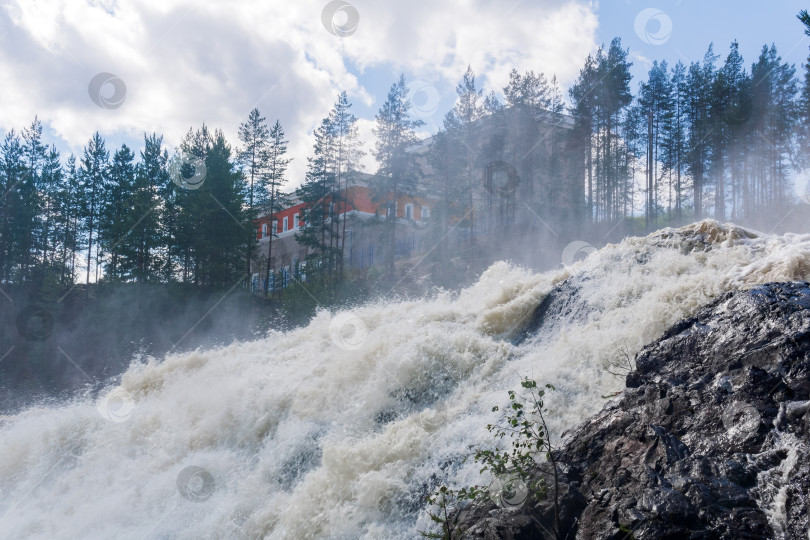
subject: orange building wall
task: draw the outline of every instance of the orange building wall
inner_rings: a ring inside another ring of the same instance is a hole
[[[356,211],[373,214],[379,210],[381,204],[373,202],[370,188],[364,186],[353,186],[348,189],[348,201],[346,211]],[[399,197],[397,207],[397,217],[405,219],[406,204],[414,204],[413,220],[422,220],[422,206],[426,205],[431,208],[430,201],[421,198]],[[299,216],[299,228],[304,225],[302,217],[305,204],[301,203],[289,208],[276,212],[277,226],[276,235],[283,232],[283,218],[288,217],[288,230],[293,230],[293,217],[296,212]],[[261,217],[255,221],[257,229],[257,239],[262,239],[262,225],[267,224],[269,230],[271,221],[270,215]],[[344,210],[342,207],[337,209],[342,214]]]

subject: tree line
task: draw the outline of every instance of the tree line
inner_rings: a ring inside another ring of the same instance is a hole
[[[807,84],[800,96],[794,67],[782,61],[774,45],[764,46],[756,60],[747,71],[736,40],[723,60],[711,44],[701,62],[692,62],[688,67],[680,61],[670,67],[666,61],[653,62],[646,81],[641,82],[636,96],[631,95],[628,52],[618,39],[589,57],[570,93],[576,134],[576,148],[585,160],[588,218],[595,222],[613,222],[640,210],[649,228],[712,216],[717,220],[752,221],[763,215],[778,213],[794,203],[790,180],[792,171],[804,166],[801,149],[806,148],[807,104]]]
[[[0,147],[0,187],[4,195],[0,203],[0,283],[35,284],[63,290],[81,282],[134,282],[143,283],[182,282],[210,288],[232,287],[245,275],[245,262],[255,247],[253,195],[238,162],[247,158],[247,151],[235,154],[220,130],[212,132],[205,126],[188,132],[178,146],[182,153],[170,158],[161,135],[146,135],[138,156],[125,144],[111,153],[100,133],[93,134],[78,158],[72,154],[62,163],[57,148],[43,144],[41,121],[36,119],[19,133],[10,129]],[[190,190],[182,181],[194,176],[196,167],[205,177]]]
[[[376,145],[364,149],[346,91],[342,93],[317,129],[303,184],[293,192],[287,191],[288,141],[279,120],[270,125],[256,108],[238,129],[239,147],[231,147],[221,130],[189,129],[171,157],[161,135],[146,134],[138,154],[125,144],[111,152],[98,132],[89,139],[79,156],[63,157],[44,141],[39,118],[20,131],[9,130],[0,147],[0,283],[33,283],[58,289],[95,282],[185,283],[210,288],[230,288],[247,281],[258,266],[269,284],[275,229],[259,254],[255,221],[260,214],[274,214],[289,205],[293,193],[304,205],[298,242],[309,249],[313,275],[338,283],[345,279],[346,241],[353,203],[346,194],[363,170],[361,159],[369,150],[378,164],[368,183],[379,214],[365,225],[377,227],[383,241],[383,273],[393,280],[398,226],[394,204],[402,197],[430,199],[432,205],[428,237],[435,248],[431,260],[444,263],[467,252],[497,224],[531,230],[538,216],[554,216],[564,211],[583,223],[602,224],[642,216],[648,229],[711,216],[719,220],[751,221],[762,215],[777,216],[793,203],[791,173],[808,165],[805,157],[810,137],[810,60],[805,66],[801,85],[794,66],[782,61],[774,45],[766,45],[748,69],[734,41],[723,58],[710,46],[700,63],[655,61],[634,95],[627,50],[618,38],[589,56],[569,91],[569,105],[556,79],[534,71],[512,71],[502,94],[483,94],[469,66],[456,88],[457,98],[438,132],[421,144],[416,133],[423,124],[415,115],[404,76],[394,82],[375,118]],[[804,11],[798,16],[810,35],[810,16]]]

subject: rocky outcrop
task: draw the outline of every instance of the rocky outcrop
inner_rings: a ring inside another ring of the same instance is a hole
[[[468,538],[691,539],[808,538],[810,494],[810,283],[770,283],[724,296],[689,319],[683,320],[638,354],[621,396],[563,440],[563,447],[554,454],[560,465],[560,531],[556,531],[550,501],[514,511],[480,505],[466,511],[461,519]]]

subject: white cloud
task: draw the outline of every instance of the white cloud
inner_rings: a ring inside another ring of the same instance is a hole
[[[96,129],[106,136],[138,142],[145,131],[164,134],[168,143],[176,144],[188,128],[205,124],[223,130],[231,143],[236,144],[236,129],[252,107],[258,107],[271,123],[278,117],[285,127],[294,161],[290,168],[291,185],[300,184],[313,141],[311,133],[331,107],[340,89],[346,89],[353,101],[369,105],[385,96],[373,96],[360,84],[366,68],[390,67],[389,85],[400,71],[431,82],[445,94],[443,104],[451,102],[454,85],[468,63],[479,73],[487,73],[487,86],[499,90],[512,67],[556,73],[563,84],[571,82],[594,43],[597,21],[589,2],[525,0],[506,7],[495,1],[460,0],[393,2],[354,1],[360,20],[356,33],[343,39],[327,32],[320,21],[325,1],[310,0],[298,2],[256,1],[202,3],[191,0],[133,1],[10,0],[0,11],[0,129],[25,127],[36,113],[68,149],[77,153]],[[88,98],[87,84],[99,72],[112,72],[126,81],[126,100],[119,109],[101,109]],[[361,133],[369,136],[373,114],[361,124]]]

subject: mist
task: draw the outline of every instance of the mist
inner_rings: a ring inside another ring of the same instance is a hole
[[[10,2],[0,14],[0,66],[8,81],[0,91],[0,510],[0,538],[489,538],[496,537],[583,538],[588,530],[649,540],[670,524],[694,535],[751,529],[780,540],[807,528],[808,474],[801,461],[810,404],[805,332],[810,250],[810,14],[785,6],[762,8],[739,26],[742,8],[707,26],[716,6],[610,6],[576,0],[518,3],[506,9],[492,2],[382,4],[245,2],[230,8],[140,2],[125,5]],[[745,309],[749,323],[772,329],[778,345],[747,342],[735,333],[734,355],[714,373],[681,370],[711,403],[687,401],[652,354],[676,356],[707,328],[735,332],[723,305],[771,305],[773,310]],[[622,446],[593,431],[612,417],[626,423]],[[590,471],[592,453],[628,458],[618,471]],[[639,491],[620,500],[589,491],[597,478],[603,487]],[[722,483],[735,498],[713,492]]]

